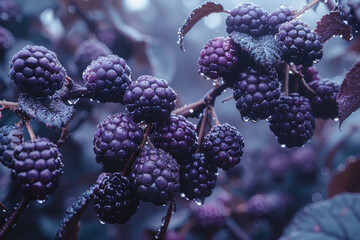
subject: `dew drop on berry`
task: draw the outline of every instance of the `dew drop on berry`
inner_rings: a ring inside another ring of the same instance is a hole
[[[185,194],[183,193],[182,193],[179,195],[183,198],[185,198]]]
[[[195,111],[192,109],[190,109],[189,112],[192,113]]]
[[[279,145],[282,147],[280,148],[285,148],[287,146],[284,144]]]
[[[41,204],[45,203],[47,201],[43,199],[41,200],[37,200],[38,203]]]
[[[339,121],[339,118],[334,118],[335,123],[336,122]]]
[[[203,198],[201,199],[196,199],[194,200],[195,202],[198,206],[202,206],[204,203],[205,199]]]
[[[81,99],[77,98],[76,99],[72,99],[68,100],[68,104],[73,105],[74,105]]]
[[[105,223],[105,222],[99,219],[100,224],[104,225]]]
[[[249,117],[241,117],[244,122],[247,122],[251,119]]]

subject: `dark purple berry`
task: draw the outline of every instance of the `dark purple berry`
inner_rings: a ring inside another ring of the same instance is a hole
[[[17,1],[9,0],[1,0],[0,3],[0,22],[3,23],[11,23],[19,19],[16,18],[20,17],[20,12],[19,5],[15,2]]]
[[[98,124],[97,129],[94,135],[93,140],[94,147],[93,149],[96,155],[96,161],[102,164],[105,170],[109,172],[121,171],[129,157],[130,158],[131,154],[137,151],[144,137],[142,129],[137,125],[129,115],[122,113],[116,113],[118,114],[111,115]]]
[[[236,128],[226,123],[221,125],[213,127],[208,134],[205,135],[203,142],[201,146],[201,152],[205,153],[206,159],[214,163],[220,168],[226,170],[234,166],[240,162],[243,153],[244,143],[242,135],[238,132]]]
[[[279,100],[279,104],[270,122],[270,129],[277,137],[278,142],[283,145],[289,148],[292,147],[300,147],[306,143],[312,136],[315,125],[309,100],[306,98],[301,96],[296,93],[293,93],[288,96],[281,96]]]
[[[123,98],[126,91],[131,84],[131,71],[125,60],[115,55],[110,55],[105,57],[100,57],[96,60],[92,61],[92,63],[87,67],[83,73],[83,79],[92,99],[97,100],[101,102],[118,102],[123,103]]]
[[[291,162],[288,155],[284,154],[277,154],[269,159],[268,166],[271,176],[274,180],[282,180],[287,175],[289,171],[290,163]]]
[[[263,9],[259,6],[251,3],[244,3],[232,9],[230,14],[226,20],[226,26],[227,24],[226,30],[230,35],[233,31],[246,33],[252,35],[250,36],[257,37],[262,36],[267,34],[268,30],[268,13]]]
[[[132,189],[131,184],[126,177],[122,177],[120,173],[114,173],[110,175],[103,178],[99,184],[97,184],[94,190],[94,205],[95,211],[100,221],[107,223],[115,223],[122,224],[126,222],[135,214],[137,210],[139,205],[139,201],[136,196]]]
[[[58,188],[63,171],[62,170],[63,165],[62,161],[62,157],[56,145],[45,138],[38,138],[33,141],[27,141],[15,147],[13,154],[13,160],[10,166],[12,170],[11,174],[12,178],[20,188],[25,197],[31,200],[45,200],[49,194],[53,193]]]
[[[0,161],[3,165],[8,167],[13,159],[13,152],[14,148],[23,142],[23,133],[21,129],[14,126],[6,126],[6,125],[0,128]]]
[[[314,179],[312,178],[316,176],[317,169],[315,153],[313,149],[309,147],[303,147],[305,148],[300,148],[293,152],[292,153],[290,157],[291,162],[290,160],[292,166],[294,170],[301,178],[306,179]]]
[[[269,32],[275,34],[278,32],[279,28],[280,25],[286,22],[288,22],[292,20],[293,18],[293,12],[290,8],[281,6],[283,7],[281,7],[274,11],[268,16],[268,20]]]
[[[0,59],[1,61],[4,57],[6,53],[10,48],[14,42],[14,38],[11,32],[10,33],[7,29],[0,27]],[[0,17],[1,19],[1,14]]]
[[[257,194],[253,196],[247,201],[246,206],[246,211],[251,217],[255,218],[259,218],[278,219],[285,215],[291,201],[288,195],[275,193],[271,193],[269,194]]]
[[[166,204],[173,199],[178,192],[180,187],[179,180],[179,172],[180,168],[176,161],[172,156],[161,149],[145,147],[143,149],[133,163],[130,175],[130,179],[134,184],[134,188],[138,198],[145,202],[151,202],[156,205],[161,206]]]
[[[159,79],[148,75],[144,75],[139,77],[136,81],[132,83],[126,92],[124,96],[124,102],[127,109],[133,117],[135,121],[158,122],[164,121],[169,117],[172,110],[174,110],[176,103],[176,94],[172,88],[168,86],[167,80]]]
[[[195,216],[200,226],[204,228],[218,228],[224,226],[225,222],[226,212],[225,207],[223,202],[219,201],[213,201],[206,203],[201,206],[196,208]]]
[[[53,95],[58,90],[62,87],[66,76],[66,71],[59,62],[55,53],[42,46],[27,45],[24,48],[14,55],[10,63],[9,77],[13,80],[19,92],[35,97],[45,97]]]

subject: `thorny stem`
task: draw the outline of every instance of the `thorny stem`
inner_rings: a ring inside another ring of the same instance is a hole
[[[169,205],[165,219],[162,226],[161,227],[160,231],[156,237],[154,237],[160,240],[163,240],[169,224],[171,219],[171,217],[174,213],[176,211],[176,207],[175,202],[176,201],[172,200]]]
[[[220,122],[218,118],[214,108],[211,106],[210,107],[211,112],[213,119],[214,117],[215,125],[218,126],[220,125]]]
[[[197,153],[199,153],[201,144],[204,136],[205,131],[205,127],[208,116],[208,111],[209,113],[210,108],[211,107],[207,106],[204,111],[202,118],[199,134],[198,139],[198,148],[196,152]]]
[[[289,81],[289,64],[286,64],[285,67],[284,85],[285,96],[288,96],[289,94],[289,85],[288,87],[289,83],[288,85]]]
[[[145,145],[148,137],[151,131],[152,126],[151,124],[147,126],[146,129],[143,140],[138,150],[133,153],[130,157],[128,161],[127,161],[123,170],[121,174],[126,177],[130,173],[131,167],[132,166],[136,156],[143,148]]]
[[[307,5],[301,10],[293,16],[295,17],[293,18],[296,18],[303,14],[305,12],[309,9],[311,8],[318,3],[324,0],[314,0]]]
[[[26,127],[30,137],[31,141],[34,141],[36,138],[36,136],[28,120],[26,120],[25,123]]]
[[[19,204],[18,208],[14,211],[10,217],[5,223],[2,227],[0,231],[0,240],[3,240],[12,228],[15,223],[29,204],[30,200],[24,197]]]

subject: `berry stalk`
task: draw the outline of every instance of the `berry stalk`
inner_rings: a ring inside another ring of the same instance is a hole
[[[163,240],[165,236],[166,232],[172,216],[176,210],[176,206],[175,201],[171,201],[168,208],[167,213],[164,220],[163,224],[160,229],[160,230],[156,236],[154,237],[159,240]]]
[[[210,107],[211,113],[213,118],[215,122],[215,125],[218,126],[220,125],[220,122],[218,118],[214,108],[211,106]]]
[[[293,18],[296,18],[303,14],[305,12],[309,9],[311,8],[318,3],[322,1],[323,0],[314,0],[307,5],[301,10],[293,16],[295,17]]]
[[[284,86],[285,96],[288,96],[289,94],[289,67],[290,69],[289,64],[285,64],[285,71],[284,82]]]
[[[25,123],[26,127],[30,137],[31,141],[34,141],[36,138],[36,136],[28,120],[26,120]]]
[[[3,240],[12,228],[15,223],[21,215],[26,208],[30,202],[30,200],[24,197],[19,204],[18,208],[17,208],[6,222],[3,226],[0,231],[0,240]]]
[[[205,127],[208,116],[208,115],[210,108],[211,107],[207,106],[204,111],[202,118],[200,129],[198,137],[198,150],[197,148],[196,153],[199,153],[201,144],[203,140],[205,132]]]

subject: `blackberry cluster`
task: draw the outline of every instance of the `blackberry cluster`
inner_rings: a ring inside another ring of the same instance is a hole
[[[96,161],[102,164],[105,170],[111,172],[122,170],[127,160],[130,158],[131,154],[138,150],[144,136],[142,130],[133,120],[129,115],[122,113],[116,113],[118,114],[111,115],[98,124],[97,129],[94,135],[93,140],[94,147],[93,149],[96,155]]]
[[[3,60],[7,51],[8,51],[14,42],[14,38],[11,32],[10,33],[7,29],[0,27],[0,60]]]
[[[269,32],[274,34],[278,33],[279,28],[281,24],[291,21],[293,18],[293,13],[291,9],[286,7],[281,7],[271,13],[268,17]]]
[[[92,61],[97,59],[101,56],[107,56],[111,54],[111,50],[103,43],[95,39],[91,39],[83,42],[82,42],[76,50],[74,54],[74,60],[77,66],[79,74],[80,73],[82,73]]]
[[[309,99],[313,112],[314,118],[333,119],[339,117],[337,101],[336,100],[338,92],[339,92],[340,86],[339,84],[327,79],[328,80],[317,81],[313,81],[308,84],[309,86],[315,93],[311,92],[305,88],[301,92],[302,95]]]
[[[217,38],[209,40],[200,53],[200,56],[198,61],[199,67],[199,73],[205,77],[217,81],[221,77],[226,81],[230,81],[237,76],[236,75],[240,69],[240,64],[238,55],[235,44],[232,39],[228,37],[226,38],[221,37],[217,37]]]
[[[268,13],[263,9],[259,6],[251,3],[244,3],[232,9],[230,14],[226,20],[226,26],[227,24],[226,30],[230,35],[233,31],[246,33],[252,35],[250,36],[257,37],[262,36],[267,34],[268,30]]]
[[[14,149],[13,154],[13,160],[9,167],[12,169],[11,176],[20,188],[24,195],[26,197],[31,200],[45,200],[49,194],[53,193],[58,188],[62,174],[62,169],[63,165],[62,160],[62,156],[58,150],[57,146],[46,138],[38,138],[32,141],[23,142]]]
[[[225,223],[225,208],[224,204],[220,201],[212,201],[210,202],[205,204],[198,208],[196,212],[195,211],[195,216],[200,226],[204,228],[222,227]]]
[[[297,65],[302,65],[305,67],[309,67],[313,65],[313,63],[319,61],[322,57],[322,43],[319,35],[318,35],[313,31],[311,31],[307,24],[298,20],[294,20],[283,24],[279,26],[279,31],[275,36],[278,46],[281,50],[283,54],[282,58],[285,62],[289,63],[293,63]]]
[[[134,188],[138,198],[145,202],[151,202],[157,206],[161,206],[166,204],[173,199],[179,190],[180,187],[179,182],[179,172],[180,168],[176,161],[172,156],[161,149],[144,147],[143,149],[133,163],[130,175],[130,179],[134,184]]]
[[[255,122],[261,119],[268,119],[274,112],[278,100],[280,96],[279,83],[277,77],[274,73],[265,73],[249,68],[248,70],[243,72],[239,75],[237,83],[234,86],[234,92],[233,96],[236,101],[236,106],[244,120],[248,120],[249,119]]]
[[[13,158],[13,152],[14,148],[23,142],[23,133],[21,129],[14,126],[8,126],[6,125],[0,128],[0,161],[4,166],[8,166],[10,165]]]
[[[147,75],[143,75],[138,78],[135,82],[133,82],[127,90],[124,96],[124,102],[127,109],[133,117],[135,121],[156,122],[160,122],[165,120],[169,117],[172,110],[174,110],[176,102],[176,94],[172,88],[168,86],[167,80],[160,79]]]
[[[283,145],[287,147],[299,147],[303,145],[312,137],[315,126],[314,119],[311,110],[310,102],[307,98],[303,97],[296,93],[293,93],[288,96],[284,96],[280,97],[278,106],[275,113],[270,121],[270,129],[277,137],[278,142]]]
[[[125,60],[115,55],[110,55],[105,57],[100,57],[92,62],[86,69],[83,73],[83,79],[92,99],[95,99],[101,102],[118,102],[123,103],[123,98],[126,91],[131,84],[131,71]]]
[[[180,163],[185,159],[191,156],[192,153],[194,153],[197,147],[197,135],[196,130],[194,125],[184,117],[180,115],[175,115],[173,114],[163,122],[158,125],[153,136],[153,143],[155,147],[160,148],[169,153]]]
[[[209,161],[205,158],[205,154],[201,153],[193,154],[193,155],[190,159],[182,164],[180,170],[180,191],[184,194],[186,198],[191,200],[194,199],[201,201],[203,201],[205,197],[209,197],[211,195],[212,191],[216,184],[217,174],[217,167],[213,162]]]
[[[16,54],[15,54],[10,63],[9,77],[13,80],[18,90],[22,93],[24,93],[34,97],[45,97],[53,95],[58,90],[62,87],[66,76],[66,71],[59,62],[55,53],[42,46],[27,45]]]
[[[213,162],[218,167],[226,170],[234,166],[240,162],[243,153],[244,143],[242,135],[238,132],[236,128],[226,123],[221,125],[213,127],[207,135],[205,135],[203,142],[201,146],[201,152],[205,153],[206,159]]]
[[[360,30],[360,16],[359,12],[360,8],[360,5],[358,1],[346,1],[347,5],[341,0],[335,0],[338,4],[338,8],[340,12],[340,15],[343,21],[347,24],[353,28],[353,33],[358,33]]]
[[[289,205],[290,201],[289,197],[285,195],[281,194],[269,193],[271,194],[257,194],[253,196],[247,201],[246,208],[245,212],[254,218],[267,218],[272,219],[276,218],[279,219],[284,216]]]
[[[139,201],[136,196],[132,189],[131,184],[128,179],[124,177],[119,173],[114,173],[109,176],[105,176],[99,184],[97,184],[94,190],[94,205],[95,211],[99,219],[104,222],[109,223],[115,223],[122,224],[126,222],[135,214],[137,210],[139,205]]]

